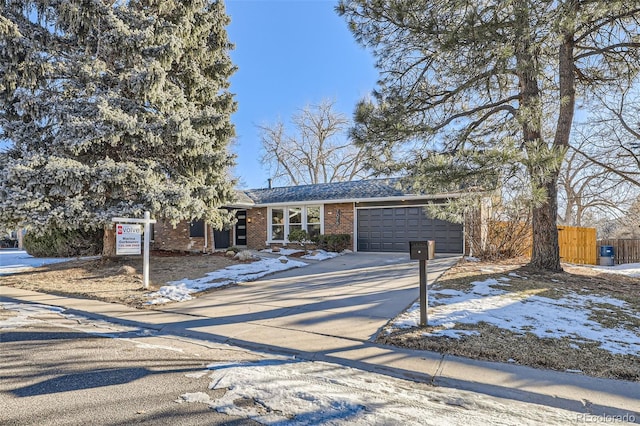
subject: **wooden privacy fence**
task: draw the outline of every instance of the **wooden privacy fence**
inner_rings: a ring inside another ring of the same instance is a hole
[[[581,264],[589,264],[596,265],[598,257],[598,247],[596,241],[596,228],[562,226],[558,226],[558,235],[561,261],[565,262]]]
[[[559,249],[562,262],[581,264],[589,264],[594,265],[598,264],[599,249],[596,240],[596,228],[591,228],[562,226],[558,226]],[[490,244],[497,245],[503,238],[518,239],[519,247],[517,252],[530,258],[532,250],[532,238],[530,232],[525,233],[518,236],[512,235],[504,235],[495,231],[506,230],[513,232],[518,229],[522,229],[525,225],[513,227],[518,224],[503,222],[498,222],[491,225],[494,228],[489,233]]]
[[[597,242],[599,256],[599,246],[612,246],[614,249],[614,264],[636,263],[640,262],[640,239],[602,239]]]

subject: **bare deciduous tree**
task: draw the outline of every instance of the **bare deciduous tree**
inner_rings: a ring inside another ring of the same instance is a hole
[[[640,198],[636,198],[636,199],[622,216],[604,221],[599,230],[598,229],[600,238],[623,239],[640,239]]]
[[[559,192],[559,223],[568,226],[585,226],[585,219],[597,217],[619,217],[624,213],[638,194],[637,188],[611,170],[600,166],[580,153],[585,152],[589,153],[590,158],[617,168],[624,169],[629,166],[624,158],[620,158],[615,151],[608,149],[603,149],[587,142],[587,138],[581,137],[581,141],[575,144],[576,149],[570,148],[566,155],[558,180]]]
[[[594,164],[636,187],[640,188],[640,103],[639,99],[640,91],[638,87],[640,80],[636,79],[635,84],[633,82],[620,90],[617,103],[612,104],[609,99],[612,93],[607,93],[597,97],[588,122],[579,127],[579,140],[584,141],[579,145],[573,145],[572,149]],[[608,154],[603,158],[595,153],[599,152]]]
[[[316,105],[308,105],[298,111],[291,119],[292,128],[289,132],[282,120],[272,124],[259,126],[263,152],[261,159],[262,164],[268,167],[270,175],[275,181],[287,185],[312,184],[354,180],[366,178],[371,175],[363,164],[363,150],[352,143],[347,134],[350,122],[345,115],[334,110],[335,102],[326,100]]]

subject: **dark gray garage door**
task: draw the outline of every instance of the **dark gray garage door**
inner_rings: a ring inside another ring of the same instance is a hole
[[[361,209],[357,211],[357,246],[359,251],[378,252],[409,252],[409,241],[435,240],[436,253],[462,253],[463,247],[463,225],[430,218],[422,207],[394,207],[392,208],[377,208]]]

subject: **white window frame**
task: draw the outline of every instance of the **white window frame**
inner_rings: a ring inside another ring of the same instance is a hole
[[[295,205],[290,205],[269,207],[267,215],[267,243],[277,243],[286,244],[290,242],[286,239],[290,232],[289,227],[289,209],[300,208],[302,209],[302,229],[307,230],[308,223],[307,218],[307,209],[313,207],[319,207],[320,213],[320,234],[324,233],[324,204]],[[284,222],[284,239],[278,240],[273,239],[273,232],[272,211],[274,210],[283,210]]]

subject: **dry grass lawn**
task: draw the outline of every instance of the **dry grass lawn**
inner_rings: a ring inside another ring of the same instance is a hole
[[[186,278],[191,279],[201,278],[210,272],[240,263],[221,254],[192,254],[161,252],[152,252],[150,259],[149,289],[145,290],[142,285],[142,256],[124,256],[111,259],[79,260],[47,265],[24,272],[6,276],[0,276],[0,284],[30,290],[54,294],[68,295],[125,304],[141,308],[148,307],[146,294],[157,290],[168,282]]]
[[[491,361],[508,362],[535,367],[564,371],[577,371],[593,376],[640,381],[640,354],[632,355],[614,354],[598,347],[599,343],[567,338],[541,338],[531,333],[517,333],[485,323],[456,325],[456,329],[468,329],[476,332],[460,338],[429,336],[430,327],[422,328],[396,329],[390,326],[378,335],[378,343],[434,351],[441,353]],[[631,306],[633,312],[640,313],[640,279],[620,275],[599,273],[587,267],[572,265],[564,265],[565,273],[552,273],[535,271],[526,267],[524,262],[513,261],[497,263],[467,262],[463,261],[442,276],[433,288],[465,291],[471,288],[470,282],[500,277],[509,272],[514,272],[523,279],[511,280],[506,290],[521,293],[525,292],[549,298],[561,299],[569,290],[581,294],[591,293],[623,300]],[[595,311],[590,318],[605,326],[622,326],[634,332],[640,341],[640,315],[629,315],[628,311],[607,305],[607,310]]]

